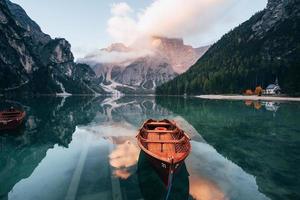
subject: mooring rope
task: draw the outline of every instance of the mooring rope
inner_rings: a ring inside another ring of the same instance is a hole
[[[173,178],[173,173],[172,171],[169,175],[168,184],[168,189],[166,197],[166,200],[168,200],[172,186]]]
[[[168,182],[168,188],[166,198],[166,200],[168,200],[172,186],[173,179],[174,169],[176,168],[173,168],[174,160],[174,158],[172,157],[168,159],[171,159],[171,162],[169,167]]]

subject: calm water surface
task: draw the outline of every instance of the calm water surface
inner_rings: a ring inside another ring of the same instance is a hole
[[[0,133],[0,199],[34,200],[71,199],[89,200],[98,199],[165,199],[166,191],[162,183],[137,146],[135,136],[142,122],[149,118],[173,118],[192,138],[192,151],[181,171],[175,177],[170,199],[230,200],[300,199],[300,103],[257,102],[205,100],[192,98],[164,97],[124,97],[120,98],[90,97],[42,97],[38,98],[17,99],[27,112],[26,124],[19,131]],[[2,99],[0,103],[2,107],[15,103],[13,99]]]

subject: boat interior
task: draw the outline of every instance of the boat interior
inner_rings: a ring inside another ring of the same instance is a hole
[[[175,124],[167,120],[158,121],[152,120],[148,120],[144,125],[141,130],[140,134],[141,138],[141,143],[146,149],[159,157],[166,159],[171,159],[172,157],[175,161],[184,158],[189,151],[189,138],[185,135],[183,131],[178,128]]]

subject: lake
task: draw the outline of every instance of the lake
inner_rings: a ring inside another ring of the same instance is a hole
[[[32,200],[73,199],[87,200],[98,199],[165,199],[165,188],[158,176],[138,148],[135,137],[143,121],[149,118],[161,119],[166,118],[173,119],[191,136],[192,151],[179,173],[175,176],[170,199],[233,200],[300,199],[300,103],[282,102],[270,102],[205,100],[194,98],[168,97],[149,97],[127,96],[119,98],[115,97],[72,97],[43,97],[0,100],[2,108],[11,104],[23,106],[27,113],[26,122],[19,130],[12,132],[2,132],[0,136],[0,199]]]

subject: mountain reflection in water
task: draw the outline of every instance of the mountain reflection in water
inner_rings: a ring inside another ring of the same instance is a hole
[[[195,115],[192,120],[183,113],[178,112],[176,101],[166,98],[163,102],[152,97],[128,97],[118,98],[90,97],[44,98],[27,98],[20,101],[25,106],[28,115],[23,134],[16,136],[7,134],[1,135],[0,168],[0,175],[4,178],[0,180],[0,198],[17,199],[137,199],[148,199],[149,191],[151,192],[151,185],[148,177],[144,175],[140,169],[146,170],[146,174],[151,174],[151,181],[155,175],[155,171],[150,167],[137,167],[141,161],[140,153],[135,137],[142,122],[149,118],[168,118],[173,119],[192,137],[192,152],[186,160],[182,173],[173,189],[172,199],[180,199],[185,198],[207,200],[246,199],[268,199],[257,184],[254,176],[244,171],[241,167],[230,161],[230,155],[226,158],[217,152],[215,148],[206,142],[201,136],[205,130],[198,127],[205,122],[201,121],[194,127],[187,120],[193,121],[200,118]],[[192,108],[197,111],[194,107],[199,101],[186,99],[180,103],[182,110]],[[198,113],[206,112],[202,120],[207,120],[211,117],[217,118],[222,112],[217,115],[211,116],[215,112],[207,112],[210,107],[210,101],[206,106],[201,108]],[[156,190],[152,192],[161,192],[160,198],[164,197],[165,187],[159,180],[154,178]],[[182,195],[175,195],[179,191],[186,191],[179,193]],[[231,104],[238,107],[239,103]],[[222,126],[222,121],[218,121],[219,125]],[[226,142],[226,136],[222,139]]]

